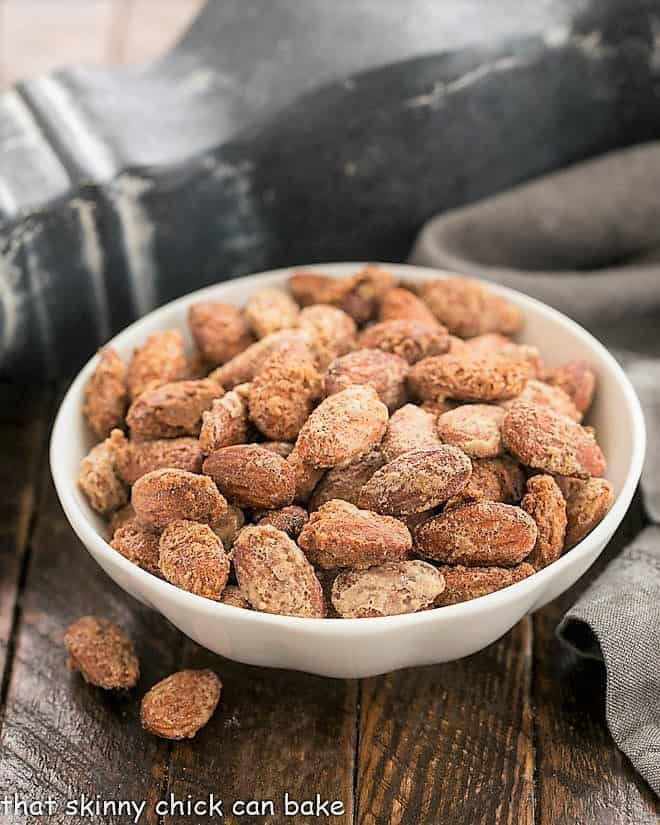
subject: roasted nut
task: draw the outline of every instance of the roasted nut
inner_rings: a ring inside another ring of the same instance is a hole
[[[548,408],[577,422],[581,421],[582,415],[577,409],[569,396],[559,387],[555,387],[543,382],[534,379],[528,381],[520,395],[508,401],[502,402],[501,406],[506,409],[510,409],[513,405],[518,403],[539,405]]]
[[[124,482],[132,486],[138,479],[148,472],[164,468],[173,468],[185,470],[194,473],[201,473],[203,454],[197,439],[188,437],[135,442],[126,438],[121,430],[113,430],[110,439],[113,446],[117,471]]]
[[[317,371],[311,354],[296,348],[285,348],[267,360],[250,385],[248,396],[249,414],[250,418],[262,434],[271,439],[283,441],[294,441],[309,415],[315,401],[321,397],[322,386],[321,377]]]
[[[431,606],[444,590],[445,584],[442,574],[430,564],[417,560],[392,562],[364,570],[350,570],[339,573],[332,586],[332,603],[337,612],[344,618],[361,618],[397,615],[419,611]]]
[[[441,443],[436,430],[436,419],[434,415],[412,404],[407,404],[394,412],[390,418],[381,445],[381,450],[387,461],[392,461],[403,453],[415,450],[438,447]]]
[[[98,351],[98,362],[84,388],[82,412],[92,431],[100,441],[106,438],[112,429],[122,425],[128,401],[126,379],[126,369],[116,351],[109,346]]]
[[[573,402],[578,411],[583,414],[590,408],[596,385],[596,377],[594,372],[586,362],[579,360],[574,360],[565,363],[556,368],[545,370],[544,379],[548,384],[560,388],[566,392]]]
[[[176,520],[169,523],[161,535],[159,545],[159,564],[160,570],[166,580],[180,588],[199,596],[218,601],[227,582],[230,570],[230,563],[220,539],[208,525],[185,520]]]
[[[459,507],[453,508],[424,522],[414,531],[415,551],[424,557],[444,563],[483,566],[493,565],[512,566],[522,561],[533,549],[537,536],[537,527],[532,517],[518,507],[489,501],[479,501]]]
[[[525,485],[526,477],[523,467],[514,459],[508,456],[503,456],[498,458],[482,459],[476,459],[472,461],[472,474],[467,484],[458,495],[448,500],[445,505],[446,509],[482,499],[510,504],[515,504],[521,501]]]
[[[538,534],[535,546],[527,560],[538,570],[557,560],[563,551],[567,522],[566,504],[560,489],[554,479],[548,475],[539,474],[528,479],[525,494],[520,505],[534,520],[537,526]]]
[[[605,458],[593,435],[578,424],[547,408],[534,405],[516,404],[507,413],[502,424],[502,438],[507,449],[525,465],[553,474],[583,477],[592,476],[601,476],[606,470]]]
[[[129,408],[126,420],[133,438],[145,440],[193,435],[197,436],[200,432],[203,412],[211,407],[213,400],[223,394],[222,388],[210,378],[172,382],[146,391],[136,398]]]
[[[131,504],[127,504],[110,515],[110,537],[121,527],[137,523],[137,522],[134,510]]]
[[[234,545],[233,558],[236,573],[241,591],[255,609],[270,613],[294,616],[321,618],[326,614],[322,589],[312,567],[303,553],[285,533],[271,526],[248,526],[241,531]]]
[[[128,492],[117,471],[116,458],[111,439],[107,439],[95,446],[81,462],[78,484],[93,510],[103,514],[108,514],[124,506],[128,500]]]
[[[486,567],[468,567],[460,565],[451,566],[443,565],[438,568],[445,580],[446,588],[436,600],[434,606],[439,607],[459,603],[490,594],[520,581],[536,572],[531,564],[524,562],[509,568],[492,566]]]
[[[388,416],[387,407],[380,401],[376,392],[372,387],[354,385],[327,398],[314,410],[301,429],[296,445],[301,459],[319,468],[326,468],[348,464],[372,450],[381,440],[387,425]]]
[[[293,472],[294,476],[295,493],[294,500],[300,502],[306,502],[312,494],[316,486],[324,476],[324,471],[315,467],[303,458],[300,451],[297,446],[294,446],[286,460]]]
[[[257,520],[256,525],[263,526],[269,525],[285,533],[291,538],[295,540],[309,519],[309,515],[305,509],[299,506],[291,505],[279,509],[268,511]]]
[[[235,390],[231,390],[219,398],[214,399],[210,409],[202,412],[202,423],[199,436],[199,445],[205,455],[223,447],[247,442],[250,431],[247,400]]]
[[[614,499],[612,485],[604,478],[592,478],[585,480],[577,478],[558,478],[557,480],[566,502],[567,526],[564,547],[565,551],[571,549],[591,532],[609,511]]]
[[[226,389],[231,389],[248,382],[252,381],[255,375],[263,365],[265,360],[286,347],[298,345],[306,348],[308,339],[307,334],[303,330],[291,329],[277,332],[267,336],[252,344],[221,366],[211,372],[208,377],[218,383]]]
[[[319,369],[324,370],[334,359],[351,351],[355,347],[356,339],[356,327],[352,318],[344,312],[336,307],[325,305],[313,305],[302,310],[299,317],[299,326],[315,356]]]
[[[378,349],[401,357],[409,364],[413,364],[426,357],[444,354],[449,349],[449,337],[445,328],[435,322],[431,325],[419,321],[399,320],[392,320],[371,325],[361,333],[358,339],[358,346],[369,349]]]
[[[227,512],[218,520],[210,524],[211,528],[221,541],[226,551],[230,551],[238,532],[245,522],[245,518],[241,509],[232,505],[228,505]]]
[[[345,501],[331,500],[314,512],[300,534],[297,542],[314,565],[321,568],[349,567],[361,569],[391,561],[399,561],[409,558],[412,542],[410,533],[402,523],[396,519],[360,509]]]
[[[484,458],[495,457],[503,452],[503,448],[500,429],[505,412],[501,407],[481,404],[471,404],[460,406],[439,416],[437,422],[437,431],[443,442],[460,448],[472,458]]]
[[[361,349],[347,354],[332,361],[325,376],[324,389],[327,397],[355,385],[368,386],[373,387],[381,401],[392,411],[406,402],[406,379],[409,369],[408,363],[398,356],[376,349]]]
[[[231,305],[219,302],[198,302],[190,307],[188,317],[191,332],[197,346],[209,364],[214,367],[228,362],[252,344],[253,340],[248,323],[239,309]]]
[[[297,326],[298,318],[300,310],[297,304],[288,293],[280,289],[272,287],[265,287],[255,291],[249,298],[245,308],[245,317],[252,331],[257,338],[262,338],[272,333]]]
[[[394,321],[409,321],[420,322],[426,325],[435,326],[440,326],[432,312],[428,308],[415,294],[406,289],[394,287],[385,292],[381,299],[379,309],[379,318],[381,322]]]
[[[169,329],[152,334],[142,346],[134,350],[133,354],[128,366],[126,378],[129,397],[132,401],[146,390],[185,378],[188,370],[188,362],[184,349],[183,337],[178,330]]]
[[[367,321],[375,315],[379,300],[393,285],[392,275],[376,265],[368,265],[354,275],[342,278],[334,278],[323,274],[310,272],[298,272],[289,278],[289,286],[298,303],[305,307],[316,304],[326,304],[338,307],[358,322]]]
[[[342,280],[321,273],[302,271],[298,271],[288,278],[289,287],[296,301],[303,307],[319,304],[325,304],[332,305],[341,301],[345,288]]]
[[[404,515],[428,510],[460,492],[466,486],[472,471],[470,459],[459,449],[446,444],[438,447],[406,452],[376,471],[362,489],[358,503],[360,507],[386,515]]]
[[[409,374],[409,383],[414,393],[423,400],[434,400],[440,398],[449,397],[466,401],[491,402],[509,399],[519,395],[531,374],[528,362],[519,362],[506,356],[498,355],[469,357],[449,354],[424,359],[413,366]]]
[[[139,663],[131,641],[121,627],[106,620],[91,615],[82,617],[68,627],[64,637],[64,644],[68,654],[68,669],[79,671],[87,683],[106,690],[132,688],[137,684],[140,674]]]
[[[239,587],[234,585],[228,585],[221,594],[220,601],[221,603],[244,609],[251,609],[251,606],[249,602],[242,593]]]
[[[159,559],[159,537],[158,533],[140,525],[134,518],[132,521],[115,529],[110,544],[118,552],[134,564],[154,575],[160,576]]]
[[[172,520],[183,519],[205,523],[217,522],[226,512],[228,504],[210,478],[176,469],[161,469],[145,474],[133,485],[131,501],[138,519],[142,524],[157,529],[165,528]]]
[[[318,483],[315,488],[309,506],[310,512],[318,509],[325,503],[334,499],[340,499],[356,505],[362,488],[376,471],[385,464],[385,459],[379,450],[374,450],[349,465],[330,469]]]
[[[445,325],[449,332],[463,338],[469,338],[489,332],[497,332],[508,335],[515,333],[521,328],[523,319],[520,310],[512,303],[488,290],[476,280],[460,277],[447,277],[449,278],[426,281],[418,285],[418,295],[430,309],[438,321]]]
[[[540,378],[544,370],[543,362],[538,349],[533,346],[517,344],[508,337],[497,333],[487,333],[464,341],[464,351],[473,356],[496,354],[505,355],[515,360],[528,362],[531,369],[531,375],[535,378]]]
[[[284,458],[288,458],[294,448],[294,444],[289,442],[277,441],[264,441],[259,443],[261,447],[277,454]]]
[[[165,739],[179,740],[194,737],[199,730],[206,725],[214,713],[220,699],[222,683],[212,670],[184,670],[175,673],[153,686],[142,699],[140,714],[142,727],[150,733]]]
[[[218,488],[229,501],[240,507],[264,509],[273,509],[289,505],[293,502],[295,493],[295,475],[292,467],[280,456],[255,444],[245,444],[226,447],[211,453],[204,462],[203,469],[205,474],[212,477]]]

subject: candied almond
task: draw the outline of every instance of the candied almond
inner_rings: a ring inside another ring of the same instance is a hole
[[[179,740],[194,737],[200,729],[208,723],[216,709],[221,695],[222,683],[214,671],[207,670],[182,670],[173,674],[154,685],[144,696],[141,703],[140,715],[142,727],[150,733],[165,739]]]
[[[386,462],[380,450],[375,449],[348,465],[329,469],[316,486],[309,505],[310,512],[318,509],[327,502],[333,499],[340,499],[356,505],[362,488],[376,471]]]
[[[302,460],[320,468],[326,468],[348,464],[372,450],[381,440],[387,426],[388,416],[387,407],[380,401],[373,387],[353,385],[326,398],[311,414],[301,429],[295,446]]]
[[[180,588],[199,596],[218,601],[227,582],[230,570],[230,563],[220,539],[209,525],[183,520],[176,520],[169,523],[161,535],[159,543],[159,565],[161,573],[166,580]]]
[[[298,543],[312,563],[321,568],[349,567],[361,569],[391,561],[399,561],[409,558],[412,544],[411,536],[406,526],[396,519],[360,509],[346,501],[332,499],[314,512],[298,537]]]
[[[433,400],[440,398],[449,397],[466,401],[491,402],[509,399],[519,395],[527,381],[531,376],[529,365],[498,354],[484,356],[441,355],[423,359],[413,366],[409,374],[409,382],[414,393],[423,400]]]
[[[593,435],[578,424],[546,407],[519,403],[508,410],[502,424],[502,438],[507,449],[525,465],[552,474],[584,477],[602,475],[606,468],[605,458]]]
[[[614,500],[613,489],[609,481],[603,478],[592,478],[585,480],[569,477],[556,479],[559,485],[566,502],[567,525],[564,550],[571,549],[592,531],[608,512]]]
[[[168,329],[152,334],[143,345],[135,349],[127,369],[126,379],[129,397],[132,401],[147,390],[165,384],[185,378],[188,370],[188,361],[185,353],[183,337],[178,330]]]
[[[536,545],[526,560],[538,570],[557,560],[563,551],[567,522],[566,504],[560,489],[551,475],[537,474],[527,480],[526,491],[520,505],[534,520],[537,526],[538,534]]]
[[[445,589],[435,601],[434,606],[439,607],[459,603],[490,594],[520,581],[536,572],[531,564],[524,562],[511,567],[499,567],[495,566],[477,567],[468,567],[461,565],[441,565],[438,569],[443,575],[446,585]]]
[[[319,304],[326,304],[338,307],[360,323],[368,320],[376,314],[380,298],[393,286],[393,276],[377,265],[370,264],[351,276],[336,278],[321,273],[300,271],[289,277],[289,286],[298,303],[304,307]]]
[[[259,444],[264,449],[266,449],[279,455],[283,458],[286,458],[293,452],[294,444],[290,442],[280,441],[264,441]]]
[[[435,322],[431,324],[408,320],[392,320],[374,324],[366,328],[358,337],[358,345],[363,348],[378,349],[399,356],[411,365],[426,357],[443,354],[449,349],[449,337],[445,328]]]
[[[116,530],[121,527],[136,523],[136,518],[134,510],[130,503],[113,512],[110,516],[110,536],[112,536]]]
[[[379,318],[380,322],[399,321],[409,321],[420,322],[428,326],[439,326],[438,322],[433,314],[424,303],[410,290],[398,287],[392,287],[383,294],[379,306]]]
[[[287,463],[293,471],[295,492],[294,500],[298,502],[306,502],[312,494],[316,486],[324,476],[324,471],[317,468],[308,461],[304,459],[296,444],[286,458]]]
[[[211,453],[204,462],[203,471],[214,480],[219,490],[231,502],[241,507],[273,509],[289,505],[293,502],[295,493],[295,475],[293,469],[287,461],[272,451],[266,450],[257,444],[227,446]]]
[[[497,354],[504,355],[515,360],[528,362],[531,370],[531,375],[535,378],[540,378],[544,369],[543,362],[538,349],[534,346],[517,344],[507,336],[496,333],[488,333],[466,340],[464,344],[465,351],[474,356],[480,355]]]
[[[199,435],[203,412],[211,407],[213,400],[223,394],[222,387],[210,379],[198,379],[172,382],[147,390],[135,399],[129,408],[126,420],[133,438],[144,440]]]
[[[581,421],[582,415],[577,409],[569,396],[559,387],[555,387],[541,381],[533,379],[528,381],[520,394],[516,398],[500,403],[503,408],[508,409],[512,406],[519,403],[539,405],[548,408],[577,422]]]
[[[321,618],[325,615],[325,605],[322,589],[311,565],[304,554],[288,535],[272,526],[246,526],[237,537],[233,550],[233,559],[237,577],[241,591],[255,609],[269,613],[293,616]]]
[[[472,469],[470,459],[459,449],[449,445],[441,445],[437,447],[406,452],[376,471],[362,489],[358,503],[360,507],[387,515],[405,515],[431,509],[460,492],[468,482]]]
[[[154,575],[160,576],[159,559],[159,534],[143,526],[133,519],[133,521],[120,526],[114,530],[110,544],[118,552],[134,564]]]
[[[78,483],[81,490],[94,510],[103,514],[107,514],[124,506],[128,500],[128,492],[117,471],[116,458],[113,441],[109,438],[95,446],[81,462]]]
[[[561,388],[570,397],[578,411],[583,414],[590,408],[596,385],[596,376],[589,364],[581,360],[571,360],[557,367],[546,370],[544,380],[550,385]]]
[[[409,369],[408,363],[398,356],[378,349],[359,349],[335,359],[329,365],[324,382],[325,395],[330,396],[353,385],[372,386],[381,400],[392,412],[406,402],[406,379]]]
[[[128,401],[126,378],[127,371],[119,356],[112,347],[104,347],[98,351],[97,363],[84,388],[82,412],[91,429],[98,439],[103,440],[109,435],[111,430],[122,425]]]
[[[430,607],[443,591],[445,586],[443,575],[433,566],[420,560],[392,562],[362,570],[349,570],[340,572],[332,586],[332,603],[338,614],[345,618],[361,618],[397,615],[415,612]]]
[[[206,523],[212,523],[218,520],[226,513],[227,503],[210,477],[175,469],[161,469],[144,474],[133,486],[131,502],[138,520],[144,525],[159,529],[166,527],[169,522],[179,519],[185,519]]]
[[[220,302],[206,301],[193,304],[188,310],[188,321],[192,335],[199,350],[210,365],[215,366],[226,363],[250,346],[254,341],[249,326],[240,309],[232,305]]]
[[[415,550],[422,556],[439,562],[472,566],[512,566],[522,561],[533,549],[537,536],[537,528],[533,519],[522,508],[495,502],[482,500],[453,508],[422,523],[414,532]]]
[[[332,305],[341,300],[344,287],[340,280],[331,276],[322,273],[303,271],[298,271],[289,277],[288,282],[289,287],[296,301],[303,307],[319,304],[325,304]]]
[[[105,619],[90,615],[80,618],[67,628],[64,638],[64,644],[68,654],[68,669],[79,671],[86,682],[106,690],[133,688],[137,684],[140,673],[139,664],[133,644],[121,627]]]
[[[463,402],[446,398],[438,398],[434,400],[427,400],[419,405],[421,409],[437,418],[444,413],[463,405]]]
[[[255,523],[259,526],[264,526],[269,525],[286,533],[291,539],[296,539],[299,534],[309,519],[309,515],[305,509],[296,505],[290,505],[285,507],[268,511],[261,515]]]
[[[299,326],[315,356],[319,369],[324,370],[334,359],[351,351],[355,346],[357,332],[355,323],[351,317],[336,307],[323,304],[308,306],[300,312]]]
[[[286,347],[293,346],[307,347],[308,335],[304,331],[296,329],[286,329],[269,335],[252,344],[219,367],[211,372],[208,377],[221,385],[226,389],[232,389],[238,386],[251,381],[262,366],[266,359]]]
[[[210,408],[202,413],[202,422],[199,437],[199,446],[205,455],[223,447],[247,442],[250,432],[250,426],[247,401],[237,390],[231,390],[220,397],[214,399]]]
[[[275,287],[263,287],[255,291],[249,298],[245,307],[245,317],[254,334],[258,338],[262,338],[272,333],[297,326],[300,309],[298,305],[286,291]]]
[[[437,423],[437,430],[442,442],[458,447],[471,457],[476,458],[484,458],[495,457],[503,452],[503,448],[500,429],[505,412],[501,407],[482,404],[470,404],[460,406],[439,416]]]
[[[523,494],[526,478],[522,464],[507,455],[498,458],[472,459],[472,474],[467,484],[458,495],[453,497],[446,502],[445,509],[457,506],[481,499],[510,504],[519,503]]]
[[[381,445],[381,450],[387,461],[392,461],[403,453],[415,450],[438,447],[441,443],[436,430],[436,416],[413,404],[406,404],[391,415]]]
[[[164,468],[182,469],[194,473],[201,473],[203,455],[198,440],[191,437],[183,437],[168,439],[157,439],[150,441],[135,441],[126,438],[121,430],[113,430],[110,437],[115,453],[115,461],[118,473],[126,484],[132,485],[147,472]]]

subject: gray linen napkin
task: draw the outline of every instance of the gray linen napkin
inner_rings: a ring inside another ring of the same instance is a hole
[[[660,275],[660,143],[652,143],[603,156],[521,186],[465,208],[453,210],[430,220],[419,234],[411,256],[412,263],[474,275],[511,286],[557,307],[592,330],[621,360],[640,395],[647,423],[649,445],[642,483],[645,506],[650,522],[660,525]],[[660,526],[647,527],[605,570],[564,617],[557,630],[560,639],[582,656],[603,660],[607,672],[606,716],[613,739],[656,793],[660,796]]]

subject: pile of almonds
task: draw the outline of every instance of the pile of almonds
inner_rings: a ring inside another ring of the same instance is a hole
[[[142,569],[194,594],[245,609],[302,617],[373,617],[406,613],[462,602],[511,585],[553,562],[587,535],[603,517],[613,501],[605,460],[592,428],[581,425],[595,390],[595,374],[582,360],[547,369],[537,349],[514,342],[524,320],[518,307],[471,279],[455,276],[399,285],[382,267],[371,265],[347,278],[299,271],[289,279],[289,289],[259,288],[242,308],[211,300],[191,306],[188,320],[196,351],[187,353],[180,330],[167,329],[150,336],[125,365],[112,348],[103,349],[85,391],[84,416],[99,442],[82,462],[79,483],[92,508],[109,519],[112,547]]]

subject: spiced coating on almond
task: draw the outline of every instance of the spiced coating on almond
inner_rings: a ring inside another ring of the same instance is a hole
[[[196,345],[208,363],[212,366],[224,364],[243,351],[254,342],[248,323],[239,308],[221,302],[203,301],[190,306],[188,314],[189,326]]]
[[[533,379],[528,381],[520,395],[513,399],[502,403],[502,408],[509,409],[514,405],[518,403],[539,405],[548,408],[577,422],[582,421],[582,415],[577,409],[570,397],[560,387],[556,387],[538,380]]]
[[[318,509],[325,503],[334,499],[340,499],[356,505],[363,486],[367,483],[374,473],[384,465],[385,459],[380,450],[376,449],[346,466],[332,468],[326,472],[315,488],[309,504],[310,512]]]
[[[611,508],[614,498],[612,484],[604,478],[592,478],[584,480],[576,478],[558,478],[557,481],[565,498],[566,503],[567,525],[564,547],[565,551],[571,549],[589,534],[600,522]]]
[[[294,444],[290,442],[268,440],[270,441],[266,441],[260,442],[260,446],[264,449],[266,449],[279,455],[283,458],[288,458],[294,448]]]
[[[413,293],[407,289],[393,286],[382,295],[379,306],[379,318],[381,322],[398,321],[407,321],[418,322],[428,326],[440,326],[434,315],[424,303]]]
[[[379,301],[385,292],[392,287],[394,279],[390,273],[378,266],[371,264],[352,275],[340,278],[336,278],[320,273],[300,271],[289,278],[289,286],[298,303],[304,307],[317,304],[327,304],[340,308],[359,323],[367,321],[376,314]]]
[[[426,357],[444,354],[449,348],[449,336],[445,328],[435,322],[431,324],[409,320],[392,320],[374,324],[366,328],[360,335],[358,339],[358,346],[370,349],[376,348],[403,358],[407,363],[411,365]]]
[[[202,413],[202,420],[199,438],[200,449],[207,455],[215,450],[231,445],[247,443],[250,433],[250,426],[247,400],[235,390],[231,390],[220,397],[214,399],[210,408]]]
[[[205,523],[212,523],[220,519],[227,511],[227,502],[218,490],[212,479],[207,476],[194,474],[183,470],[173,469],[161,469],[145,474],[133,485],[131,500],[137,519],[144,525],[156,529],[164,529],[172,520],[183,519]]]
[[[354,385],[370,386],[376,391],[381,401],[392,411],[401,406],[407,400],[406,379],[409,369],[408,363],[398,356],[378,349],[360,349],[336,359],[330,363],[324,381],[325,396],[329,396]]]
[[[409,374],[409,384],[415,395],[423,400],[431,400],[448,397],[465,401],[486,402],[494,402],[510,399],[520,394],[526,382],[531,376],[531,370],[527,362],[520,362],[499,354],[469,357],[449,354],[423,359],[413,366]]]
[[[386,515],[406,515],[431,509],[460,492],[468,483],[472,470],[471,461],[461,449],[448,445],[407,452],[385,465],[372,476],[362,489],[359,499],[359,506]]]
[[[117,529],[124,526],[137,523],[135,512],[131,504],[130,503],[125,505],[111,514],[109,522],[110,530],[109,532],[111,537]]]
[[[159,534],[153,530],[143,526],[135,519],[120,526],[115,529],[110,543],[113,548],[131,562],[150,573],[160,577],[159,556]]]
[[[295,474],[290,464],[280,456],[255,444],[228,446],[212,453],[204,461],[203,472],[214,480],[221,493],[232,503],[240,507],[263,509],[273,509],[289,505],[293,502],[295,494]]]
[[[214,399],[222,395],[223,390],[217,383],[209,379],[197,379],[168,383],[145,391],[133,401],[128,411],[126,420],[133,439],[145,440],[186,436],[198,436],[200,432],[203,412],[211,407]]]
[[[311,414],[301,429],[296,445],[302,459],[319,468],[327,468],[348,464],[364,455],[380,443],[387,425],[388,413],[386,405],[380,401],[373,387],[354,385],[334,394],[324,400]]]
[[[185,353],[183,337],[178,330],[168,329],[150,335],[143,345],[135,349],[127,369],[126,380],[129,397],[132,401],[147,390],[175,381],[183,380],[188,374],[188,360]]]
[[[321,585],[305,555],[287,534],[271,526],[246,526],[237,537],[233,550],[233,560],[239,585],[242,593],[256,610],[282,615],[316,618],[322,618],[325,614],[325,604]]]
[[[79,671],[86,682],[106,690],[130,689],[138,683],[140,672],[139,663],[133,644],[121,627],[105,619],[90,615],[80,618],[68,627],[64,636],[64,643],[68,656],[69,669]]]
[[[535,568],[526,561],[512,567],[499,567],[495,566],[481,567],[467,567],[463,565],[442,565],[436,569],[444,576],[446,586],[444,590],[436,600],[434,606],[437,607],[460,603],[490,594],[523,580],[536,572]]]
[[[95,446],[81,462],[78,480],[78,485],[92,508],[97,512],[103,514],[108,514],[124,506],[128,500],[128,491],[118,473],[114,448],[111,439],[107,439]]]
[[[331,500],[314,512],[298,537],[298,542],[308,558],[315,566],[325,569],[340,567],[363,569],[390,561],[400,561],[409,558],[412,545],[411,535],[403,523],[396,519],[358,508],[348,502],[340,500]]]
[[[250,384],[248,395],[249,417],[263,435],[272,440],[283,441],[294,441],[313,408],[314,402],[321,397],[322,387],[321,377],[317,371],[311,354],[294,347],[285,349],[268,359]]]
[[[297,505],[291,505],[289,506],[269,511],[259,517],[255,524],[262,526],[270,525],[284,532],[292,539],[296,539],[309,518],[307,511],[303,508]]]
[[[451,498],[444,504],[446,509],[482,499],[510,504],[516,504],[520,502],[524,492],[526,477],[525,471],[521,464],[510,456],[502,456],[497,458],[477,459],[472,459],[472,474],[467,484],[458,495]]]
[[[578,424],[546,407],[526,404],[515,404],[507,413],[502,424],[502,438],[506,448],[525,465],[551,474],[583,477],[603,475],[606,469],[605,458],[593,434]]]
[[[439,447],[441,442],[436,429],[436,416],[413,404],[406,404],[391,415],[381,445],[381,450],[387,461],[392,461],[403,453],[421,449]]]
[[[128,400],[126,377],[127,371],[117,352],[112,347],[106,347],[99,350],[97,363],[84,388],[82,412],[91,430],[99,440],[105,439],[113,428],[122,426]]]
[[[268,357],[291,345],[307,346],[308,335],[301,330],[293,329],[286,329],[269,335],[252,344],[225,363],[211,372],[208,377],[220,384],[225,390],[232,389],[242,384],[251,382]]]
[[[363,618],[389,616],[415,612],[430,607],[443,591],[445,587],[444,577],[434,566],[419,560],[392,562],[362,570],[351,570],[340,572],[334,581],[332,588],[332,603],[338,614],[345,618]]]
[[[531,374],[534,378],[541,378],[544,371],[544,365],[539,350],[535,346],[517,344],[507,336],[496,333],[487,333],[467,340],[463,344],[464,351],[473,356],[493,354],[504,355],[514,360],[527,362],[530,366]]]
[[[121,430],[113,430],[110,437],[114,448],[117,471],[126,484],[131,485],[148,472],[164,468],[173,468],[185,470],[192,473],[201,473],[203,454],[197,439],[190,437],[184,437],[137,442],[126,438]]]
[[[470,566],[513,566],[527,557],[534,547],[537,537],[537,528],[533,518],[519,507],[488,501],[478,501],[443,512],[420,525],[414,532],[415,550],[422,557],[448,564],[462,564]]]
[[[570,397],[578,411],[583,414],[588,410],[592,402],[596,385],[596,374],[587,362],[578,359],[569,361],[557,367],[546,370],[544,380],[553,386],[561,388]]]
[[[159,543],[159,565],[161,573],[166,580],[178,587],[199,596],[218,601],[228,579],[230,570],[230,563],[221,541],[210,526],[186,520],[177,520],[169,523],[161,535]]]
[[[481,404],[470,404],[460,406],[439,416],[437,423],[437,430],[442,442],[461,448],[468,456],[475,458],[494,458],[503,452],[503,446],[501,436],[501,425],[506,411],[497,406]]]
[[[223,591],[220,598],[220,603],[244,609],[251,609],[251,606],[249,602],[242,593],[239,587],[235,585],[227,585]]]
[[[554,562],[561,556],[564,546],[567,522],[566,503],[559,487],[553,477],[545,474],[539,474],[528,478],[526,486],[526,491],[520,505],[534,520],[537,526],[538,534],[536,544],[526,560],[538,570]]]
[[[355,349],[357,329],[354,320],[339,308],[322,304],[307,307],[301,311],[299,318],[299,328],[306,338],[314,354],[319,369],[323,371],[334,359]]]
[[[154,685],[144,696],[141,703],[140,716],[142,727],[150,733],[162,738],[174,740],[191,739],[208,723],[215,711],[220,699],[222,682],[212,670],[183,670],[173,674]]]
[[[286,458],[287,463],[293,473],[295,494],[293,499],[297,502],[306,503],[324,476],[324,470],[316,467],[304,458],[299,448],[296,443]]]
[[[262,287],[251,294],[245,307],[245,318],[253,333],[259,339],[275,332],[297,326],[300,309],[298,305],[286,291],[275,287]]]

